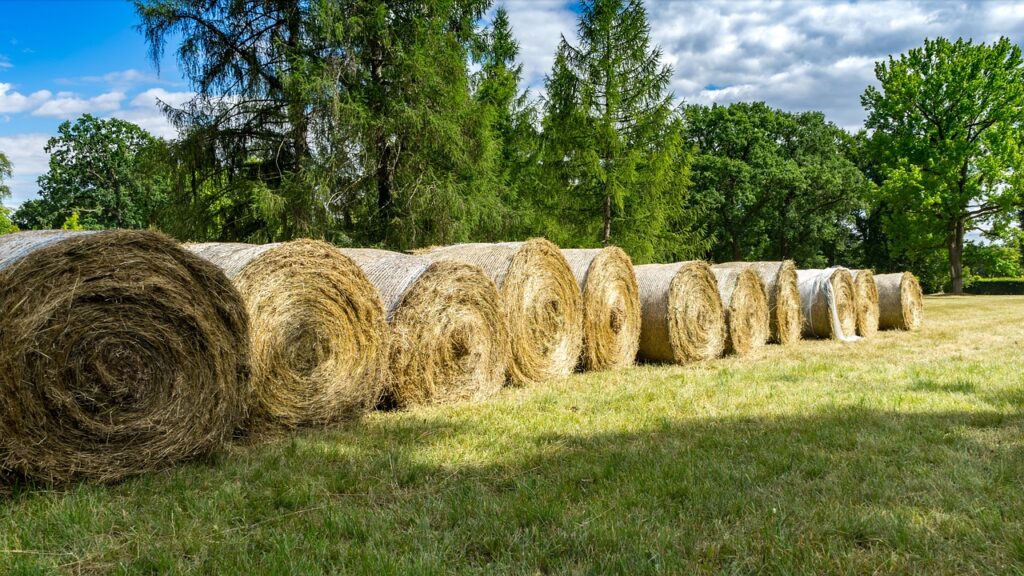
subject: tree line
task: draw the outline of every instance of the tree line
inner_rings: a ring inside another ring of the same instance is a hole
[[[509,240],[543,235],[564,246],[620,245],[639,263],[701,257],[718,261],[793,258],[804,268],[838,263],[887,270],[912,268],[930,288],[960,291],[974,273],[1020,275],[1020,222],[1024,214],[1021,130],[1024,113],[1024,70],[1020,48],[1004,38],[990,44],[939,38],[875,65],[878,87],[867,87],[861,99],[867,113],[866,129],[851,135],[817,112],[788,113],[759,102],[706,106],[681,104],[669,88],[672,71],[653,42],[641,0],[581,1],[576,43],[561,38],[541,96],[523,91],[519,48],[506,11],[499,6],[484,27],[491,0],[135,0],[140,22],[154,65],[171,48],[197,96],[180,107],[162,106],[180,135],[173,141],[158,140],[130,122],[86,116],[63,124],[47,146],[51,169],[39,179],[39,198],[24,203],[13,215],[0,210],[0,228],[158,228],[184,240],[264,242],[316,236],[338,244],[403,249],[456,242]],[[12,167],[0,154],[0,199]],[[995,243],[971,244],[965,239],[975,229]]]

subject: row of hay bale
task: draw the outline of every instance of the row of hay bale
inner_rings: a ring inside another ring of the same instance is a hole
[[[546,240],[436,247],[411,255],[371,249],[342,249],[312,239],[265,245],[212,243],[181,246],[156,232],[44,232],[0,235],[0,470],[57,483],[81,477],[112,480],[205,453],[239,434],[336,422],[381,405],[400,406],[487,398],[507,382],[523,385],[584,370],[612,369],[631,365],[635,359],[684,363],[730,354],[744,355],[770,341],[787,345],[806,335],[837,338],[852,333],[859,309],[854,286],[877,291],[879,306],[863,311],[866,324],[907,328],[920,319],[920,307],[906,306],[917,283],[910,274],[874,277],[859,271],[857,285],[847,270],[797,271],[791,262],[709,264],[700,261],[635,266],[620,248],[562,250]]]

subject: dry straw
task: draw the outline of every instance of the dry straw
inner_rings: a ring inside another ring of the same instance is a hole
[[[875,276],[879,302],[879,324],[881,329],[918,330],[923,322],[923,308],[922,291],[917,279],[912,273],[907,272]]]
[[[871,337],[879,330],[879,297],[874,274],[869,270],[850,270],[853,275],[857,306],[856,310],[857,332],[861,337]]]
[[[248,427],[256,430],[328,423],[353,416],[373,406],[380,400],[386,380],[388,330],[380,298],[359,267],[328,243],[309,240],[258,246],[232,243],[191,244],[188,249],[222,268],[241,293],[250,314],[254,394]]]
[[[803,336],[819,338],[832,338],[845,341],[856,339],[856,295],[852,276],[846,268],[828,268],[830,269],[798,270],[798,285],[800,290],[804,322],[803,327]]]
[[[173,240],[154,232],[132,231],[83,232],[45,231],[0,235],[0,470],[58,485],[78,479],[112,481],[206,453],[227,441],[244,416],[249,389],[246,310],[236,290],[218,269],[181,249]]]
[[[583,333],[584,343],[581,365],[588,370],[614,369],[632,365],[638,351],[641,323],[639,293],[631,258],[618,247],[608,247],[601,249],[566,249],[562,251],[581,290],[583,306]]]
[[[505,382],[508,354],[508,336],[502,299],[494,283],[478,266],[457,262],[435,262],[421,257],[375,249],[343,249],[343,253],[359,265],[381,296],[392,331],[390,355],[391,381],[387,392],[388,402],[401,407],[417,404],[483,400],[497,392]]]
[[[764,285],[756,271],[746,268],[713,268],[725,314],[728,337],[726,343],[726,351],[740,356],[744,356],[766,344],[770,335],[770,325],[768,299]]]
[[[716,279],[710,267],[702,260],[669,264],[650,264],[635,267],[642,307],[642,326],[639,351],[639,356],[647,360],[683,363],[720,357],[725,348],[726,332],[723,308]]]
[[[582,309],[580,292],[569,266],[556,245],[544,239],[532,239],[525,242],[486,244],[465,244],[425,249],[419,253],[433,261],[457,261],[477,265],[493,280],[503,296],[506,309],[512,354],[510,371],[513,382],[524,384],[570,374],[577,364],[582,346]]]
[[[792,260],[777,262],[732,262],[715,265],[714,269],[735,268],[748,268],[757,272],[764,284],[768,299],[770,319],[771,342],[786,345],[799,341],[802,328],[802,316],[800,294],[797,284],[797,270]]]

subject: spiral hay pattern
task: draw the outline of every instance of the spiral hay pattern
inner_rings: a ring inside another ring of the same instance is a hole
[[[856,303],[857,333],[863,337],[871,337],[878,331],[880,311],[879,304],[879,296],[874,275],[871,270],[850,270],[853,277],[856,296]]]
[[[700,261],[635,266],[642,308],[642,321],[639,356],[647,360],[683,363],[710,359],[722,355],[726,344],[726,330],[723,308],[715,276],[707,263]]]
[[[47,231],[0,235],[0,471],[58,484],[80,479],[110,481],[159,468],[209,452],[227,441],[243,418],[249,392],[247,318],[241,298],[223,273],[161,234],[141,231],[74,232]]]
[[[719,291],[725,313],[726,325],[728,334],[726,351],[740,356],[746,355],[766,344],[770,334],[770,325],[768,301],[764,286],[757,272],[748,268],[712,268],[716,277]]]
[[[921,287],[916,277],[911,272],[902,272],[875,276],[879,302],[879,325],[882,330],[894,329],[915,331],[919,329],[923,322],[923,303]]]
[[[786,345],[799,341],[802,329],[802,310],[797,280],[797,270],[792,260],[785,261],[749,262],[731,262],[714,265],[714,269],[737,268],[749,268],[758,273],[764,285],[768,300],[770,318],[771,342]]]
[[[804,322],[803,327],[803,335],[808,337],[844,340],[851,338],[856,339],[856,295],[852,276],[846,268],[831,268],[823,270],[798,270],[798,277]],[[831,291],[831,302],[829,295]],[[833,327],[838,328],[838,332]]]

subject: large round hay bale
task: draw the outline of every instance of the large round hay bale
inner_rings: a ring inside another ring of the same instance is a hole
[[[238,293],[220,270],[181,249],[174,241],[158,233],[139,231],[72,232],[45,231],[0,235],[0,470],[58,485],[78,478],[111,481],[203,454],[227,441],[244,416],[249,391],[247,322],[245,308]]]
[[[576,367],[582,346],[582,321],[581,294],[565,258],[554,244],[544,239],[532,239],[525,242],[486,244],[465,244],[425,249],[418,254],[435,261],[458,261],[479,266],[495,283],[502,294],[506,309],[512,354],[510,372],[514,382],[524,384],[567,375]]]
[[[832,338],[843,341],[856,340],[856,295],[852,276],[846,268],[830,268],[826,269],[798,270],[798,286],[800,291],[804,321],[803,326],[803,336],[818,338]]]
[[[875,278],[878,293],[879,311],[879,327],[884,330],[894,329],[915,331],[919,329],[923,321],[923,303],[921,287],[916,277],[910,272],[876,275]]]
[[[352,417],[376,405],[385,389],[388,345],[388,330],[380,298],[359,267],[330,244],[312,240],[299,240],[291,242],[262,245],[231,243],[188,244],[188,249],[220,267],[235,284],[242,296],[250,315],[254,395],[247,427],[258,430],[324,424]]]
[[[856,296],[856,309],[857,333],[863,337],[869,337],[875,334],[879,328],[879,297],[874,275],[871,270],[861,269],[863,270],[851,270]]]
[[[639,344],[641,319],[638,287],[631,259],[624,251],[617,247],[607,247],[602,249],[562,249],[563,253],[581,290],[583,307],[583,352],[580,364],[588,370],[614,369],[632,365],[635,360]]]
[[[735,268],[748,268],[757,272],[764,284],[768,299],[770,320],[771,342],[786,345],[799,341],[802,329],[802,314],[799,290],[797,284],[797,270],[792,260],[785,261],[749,262],[731,262],[714,265],[714,269]]]
[[[683,363],[710,359],[722,355],[726,345],[726,330],[723,308],[715,276],[706,262],[690,261],[668,264],[650,264],[635,267],[642,307],[642,321],[639,356],[647,360]]]
[[[724,311],[727,331],[726,352],[743,356],[766,344],[770,335],[770,324],[767,294],[759,275],[755,271],[748,268],[713,268]]]
[[[343,253],[357,263],[381,296],[392,332],[390,355],[391,380],[386,394],[388,402],[401,407],[417,404],[483,400],[502,388],[506,376],[509,344],[503,301],[494,283],[478,266],[452,261],[435,262],[421,257],[375,249],[342,249]]]

